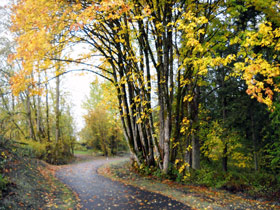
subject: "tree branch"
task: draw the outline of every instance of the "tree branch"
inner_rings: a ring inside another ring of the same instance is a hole
[[[93,70],[87,69],[72,69],[74,70],[69,70],[61,73],[56,76],[53,77],[47,80],[47,82],[48,82],[56,78],[68,73],[73,72],[84,72],[82,71],[90,72],[102,77],[107,80],[113,83],[114,83],[114,81],[108,77],[105,76]],[[103,68],[99,67],[98,68],[103,70]],[[42,83],[37,83],[40,84],[46,83],[44,82]]]

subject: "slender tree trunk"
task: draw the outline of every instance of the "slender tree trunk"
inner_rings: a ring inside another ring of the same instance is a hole
[[[226,118],[227,118],[226,109],[227,103],[225,93],[225,71],[226,70],[222,69],[222,89],[224,92],[222,94],[222,107],[223,125],[224,129],[226,129]],[[226,136],[227,130],[225,130],[225,131],[222,136],[223,138],[224,145],[222,161],[222,165],[223,169],[225,172],[228,171],[228,149],[227,134]]]
[[[15,99],[13,93],[11,97],[12,97],[12,111],[14,114],[15,110]],[[16,137],[15,133],[14,135],[11,134],[15,132],[11,132],[10,139],[15,138],[16,138]]]
[[[250,112],[251,123],[252,137],[253,144],[254,154],[254,165],[255,171],[258,171],[259,169],[258,161],[257,150],[257,140],[255,130],[254,118],[252,112]]]
[[[48,103],[49,99],[49,97],[48,86],[46,82],[45,86],[46,90],[46,122],[47,126],[46,124],[47,128],[47,142],[51,143],[50,142],[50,131],[49,116],[49,101]]]
[[[228,169],[228,153],[227,155],[228,149],[228,144],[226,138],[226,134],[221,135],[223,136],[224,147],[223,152],[222,162],[223,170],[226,172]],[[225,106],[226,106],[225,102],[225,98],[226,97],[222,96],[223,104],[223,123],[225,126],[226,117],[226,113]]]
[[[190,138],[188,138],[186,143],[186,147],[185,156],[184,158],[186,163],[188,163],[188,166],[186,168],[188,172],[190,169],[191,166],[192,168],[192,154],[191,150],[192,151],[189,146],[191,145],[190,140]]]
[[[228,157],[227,153],[228,151],[228,147],[227,143],[225,143],[223,151],[223,155],[222,162],[223,169],[226,173],[228,170],[228,163],[227,165],[228,161]]]
[[[37,107],[37,132],[39,140],[41,141],[42,136],[41,121],[41,97],[39,94],[37,97],[37,104],[38,102]],[[41,79],[40,74],[39,72],[38,79],[40,85]]]
[[[56,162],[57,160],[59,147],[58,146],[60,135],[60,124],[59,126],[60,118],[60,106],[59,108],[60,102],[60,79],[58,75],[56,78],[56,112],[55,110],[56,118],[55,135],[56,150],[55,151],[56,155],[55,153]]]
[[[31,139],[36,141],[36,139],[35,135],[32,121],[31,108],[30,98],[27,92],[26,102],[27,114],[28,125],[29,129],[29,135]]]
[[[187,138],[186,145],[185,158],[185,162],[189,164],[189,166],[187,166],[187,167],[188,172],[191,167],[192,169],[192,151],[191,147],[192,143],[192,135],[188,135]],[[191,103],[189,102],[186,103],[187,107],[187,115],[188,117],[191,116]],[[182,108],[181,108],[182,110],[184,109]]]
[[[60,81],[59,77],[60,76],[56,77],[56,113],[55,111],[56,115],[56,123],[55,136],[56,144],[58,143],[59,139],[60,131],[59,127],[60,113],[60,106],[59,108],[60,102],[60,88],[59,90]]]
[[[12,112],[16,111],[15,110],[15,97],[12,93]]]
[[[192,125],[194,126],[192,126],[194,130],[191,135],[192,143],[192,168],[196,170],[200,169],[200,146],[198,134],[199,126],[199,121],[198,117],[199,109],[199,87],[195,87],[193,101],[192,99],[191,105]]]
[[[164,130],[165,134],[164,139],[164,152],[163,167],[163,171],[166,175],[168,171],[169,160],[170,156],[170,149],[169,145],[170,137],[170,127],[169,123],[170,125],[170,119],[171,121],[169,114],[167,114],[167,117],[165,119],[165,126]]]
[[[52,163],[51,156],[51,152],[50,154],[51,148],[50,131],[49,114],[49,94],[48,85],[46,82],[45,86],[46,92],[46,99],[45,97],[46,103],[46,123],[47,131],[46,129],[47,143],[46,149],[47,153],[47,161],[51,163]]]
[[[192,134],[192,168],[196,170],[200,169],[200,147],[198,135],[194,134]]]

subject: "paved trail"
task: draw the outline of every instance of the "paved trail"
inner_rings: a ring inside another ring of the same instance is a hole
[[[56,176],[64,183],[73,189],[78,195],[80,199],[81,209],[88,210],[108,210],[129,210],[146,209],[165,210],[169,209],[180,210],[191,209],[183,204],[162,195],[146,191],[114,181],[97,174],[97,168],[110,161],[116,160],[116,158],[107,160],[105,159],[94,159],[83,162],[68,165],[57,171]]]

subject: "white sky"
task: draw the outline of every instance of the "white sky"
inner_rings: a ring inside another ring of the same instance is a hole
[[[67,97],[74,106],[72,108],[72,114],[75,120],[74,123],[76,130],[76,131],[80,131],[83,128],[84,124],[83,115],[87,112],[82,108],[82,104],[84,100],[85,101],[87,96],[89,96],[90,88],[90,84],[94,79],[94,75],[91,73],[84,73],[86,74],[82,75],[79,73],[70,73],[63,75],[62,79],[63,83],[63,88],[66,88],[66,91],[69,92],[69,97]]]
[[[5,6],[7,4],[8,0],[0,0],[0,6]]]

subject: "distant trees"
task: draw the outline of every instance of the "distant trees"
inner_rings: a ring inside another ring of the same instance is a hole
[[[97,79],[91,86],[90,96],[84,104],[84,108],[88,111],[84,117],[85,122],[85,126],[80,133],[81,141],[86,143],[90,147],[96,150],[102,151],[105,156],[115,155],[119,152],[127,149],[126,143],[124,138],[120,122],[120,118],[117,105],[116,106],[117,101],[116,90],[107,82],[99,82]]]

